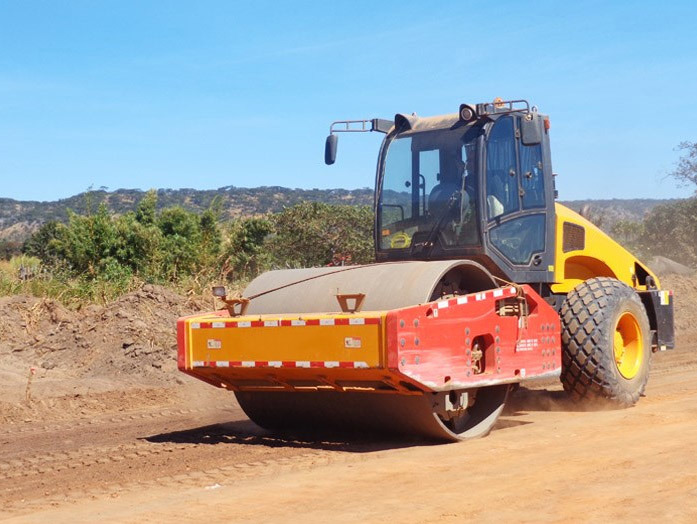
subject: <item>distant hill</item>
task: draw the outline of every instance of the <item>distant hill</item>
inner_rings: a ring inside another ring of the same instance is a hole
[[[215,190],[177,189],[157,189],[159,208],[179,205],[189,210],[198,211],[207,209],[218,196],[224,220],[242,216],[251,216],[280,211],[285,207],[294,205],[302,201],[315,201],[334,204],[361,205],[373,205],[373,190],[368,188],[355,190],[337,189],[295,189],[280,187],[241,188],[232,186],[227,186]],[[69,209],[79,213],[84,213],[89,209],[96,209],[103,201],[113,213],[121,214],[133,210],[146,192],[132,189],[121,189],[110,192],[99,190],[86,192],[68,198],[50,202],[20,201],[0,197],[0,239],[16,241],[23,240],[44,223],[51,220],[67,221]]]
[[[179,189],[161,189],[157,191],[159,208],[178,205],[190,210],[200,211],[209,207],[215,197],[219,197],[224,219],[246,216],[250,216],[279,211],[302,201],[315,201],[333,204],[362,205],[373,205],[373,190],[367,188],[354,190],[338,189],[295,189],[280,187],[243,188],[228,186],[213,190]],[[121,189],[112,192],[97,190],[79,194],[69,198],[49,202],[21,201],[0,198],[0,239],[11,241],[22,241],[44,223],[50,220],[66,221],[68,208],[80,214],[95,208],[104,201],[112,212],[119,214],[134,210],[140,199],[146,194],[143,190]],[[602,226],[606,227],[620,220],[639,220],[653,207],[669,200],[629,199],[615,200],[590,200],[568,201],[564,203],[578,212],[587,203],[590,207],[592,217],[602,216]]]
[[[604,230],[609,231],[613,225],[620,221],[639,221],[652,209],[658,205],[674,202],[678,199],[601,199],[597,200],[583,200],[563,201],[559,202],[573,210],[578,212],[587,205],[590,212],[590,219]]]

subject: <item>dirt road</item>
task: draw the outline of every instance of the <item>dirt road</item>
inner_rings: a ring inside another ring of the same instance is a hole
[[[646,397],[629,410],[584,412],[569,404],[557,383],[519,389],[489,437],[457,444],[428,445],[366,437],[362,440],[282,438],[268,434],[248,421],[230,394],[175,372],[173,320],[195,307],[163,289],[148,287],[105,307],[73,312],[51,302],[17,296],[0,300],[0,520],[11,522],[338,522],[453,523],[466,521],[567,522],[697,522],[697,317],[690,306],[697,300],[697,278],[673,277],[665,287],[676,290],[677,350],[656,355]]]
[[[518,391],[490,437],[452,445],[417,445],[400,442],[310,442],[272,437],[249,423],[231,398],[197,383],[185,386],[189,395],[198,395],[206,409],[182,407],[173,391],[171,401],[143,409],[58,421],[52,424],[32,422],[7,426],[0,431],[0,514],[10,522],[310,522],[405,522],[520,521],[524,522],[647,521],[697,522],[697,353],[690,344],[673,353],[657,354],[647,395],[633,410],[579,412],[566,402],[558,386]]]

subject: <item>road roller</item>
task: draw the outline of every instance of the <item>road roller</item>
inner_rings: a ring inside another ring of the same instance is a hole
[[[495,424],[514,385],[557,378],[574,401],[625,407],[635,404],[645,391],[653,352],[674,348],[673,294],[662,289],[655,273],[586,218],[557,202],[550,147],[550,119],[524,100],[496,101],[461,105],[455,113],[429,117],[398,113],[393,119],[346,120],[332,123],[325,145],[325,163],[335,163],[340,133],[373,132],[385,134],[378,154],[374,203],[375,262],[364,265],[273,270],[260,275],[237,297],[228,297],[223,287],[213,289],[222,302],[220,310],[178,319],[178,367],[182,372],[234,393],[244,412],[259,426],[277,432],[335,428],[350,431],[377,430],[437,441],[455,441],[486,435]]]

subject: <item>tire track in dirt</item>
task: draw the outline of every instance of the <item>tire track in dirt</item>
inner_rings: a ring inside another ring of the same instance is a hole
[[[182,416],[201,412],[201,409],[193,409],[167,409],[159,411],[141,411],[129,412],[118,415],[110,415],[85,419],[78,419],[38,426],[36,424],[18,425],[18,427],[6,430],[0,432],[0,440],[17,435],[31,435],[52,432],[56,432],[71,431],[100,424],[106,424],[121,423],[141,419],[147,419]]]
[[[104,417],[97,422],[72,425],[57,424],[33,428],[31,432],[6,432],[2,435],[9,440],[10,447],[3,446],[0,462],[0,514],[25,514],[38,508],[53,507],[87,498],[112,497],[157,486],[203,486],[235,482],[288,471],[309,469],[339,461],[359,460],[365,453],[379,449],[372,440],[352,445],[344,441],[316,441],[270,436],[246,420],[236,420],[192,428],[192,422],[200,422],[204,419],[193,409],[123,414],[115,417]],[[208,418],[223,420],[230,419],[230,410],[208,413]],[[175,413],[179,417],[163,419]]]
[[[140,442],[110,447],[98,447],[66,453],[59,453],[0,463],[0,490],[4,511],[22,514],[47,506],[57,506],[86,498],[115,497],[156,487],[163,488],[212,487],[281,474],[290,471],[304,471],[331,464],[368,459],[366,454],[327,449],[309,449],[300,444],[295,447],[277,447],[271,456],[256,445],[232,444],[239,449],[203,449],[197,444],[155,444]],[[198,467],[175,468],[173,464],[194,461]],[[44,486],[59,484],[64,488],[54,492],[46,491]],[[100,483],[95,479],[105,479],[111,476],[112,480]],[[132,471],[131,475],[122,475],[124,470]],[[137,479],[143,473],[145,478]],[[239,461],[241,455],[245,460]]]

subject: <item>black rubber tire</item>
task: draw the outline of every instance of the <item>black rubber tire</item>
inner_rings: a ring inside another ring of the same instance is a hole
[[[564,301],[560,310],[562,333],[562,366],[561,381],[566,392],[576,401],[604,399],[617,407],[628,407],[634,405],[643,393],[648,381],[652,354],[650,325],[645,309],[638,295],[631,287],[613,278],[597,277],[583,282],[570,292]],[[620,372],[615,361],[614,348],[614,334],[619,318],[625,313],[631,313],[637,322],[643,342],[643,353],[640,366],[635,375],[630,379],[625,378]]]

